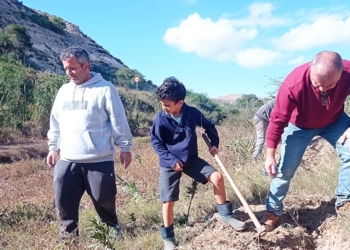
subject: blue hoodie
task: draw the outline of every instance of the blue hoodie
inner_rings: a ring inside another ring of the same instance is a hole
[[[218,147],[219,143],[219,139],[217,131],[214,124],[204,117],[204,116],[199,110],[184,103],[182,107],[182,118],[180,124],[163,110],[159,112],[156,116],[152,126],[151,133],[150,131],[152,145],[159,157],[159,163],[161,167],[173,168],[174,165],[180,160],[185,164],[198,156],[198,151],[196,130],[196,126],[203,127],[211,142],[211,146],[215,146]]]

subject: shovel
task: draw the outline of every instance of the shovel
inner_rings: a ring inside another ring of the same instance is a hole
[[[235,183],[229,174],[227,170],[221,161],[217,153],[216,155],[215,153],[214,157],[221,168],[221,169],[231,185],[237,195],[255,226],[257,230],[258,234],[258,236],[262,236],[266,230],[264,226],[262,226],[251,209],[247,202],[243,196]],[[206,134],[202,132],[202,136],[208,147],[211,148],[211,144]]]

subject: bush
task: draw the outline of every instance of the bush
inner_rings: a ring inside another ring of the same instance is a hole
[[[210,120],[217,125],[220,124],[229,117],[235,114],[237,114],[240,112],[234,106],[230,104],[220,105],[209,98],[207,95],[193,92],[189,90],[186,98],[186,102],[191,105],[196,107]]]
[[[17,58],[23,58],[26,49],[30,49],[32,47],[31,38],[27,32],[26,28],[22,25],[16,24],[11,24],[4,27],[4,31],[0,33],[0,55],[2,54],[6,54],[10,53],[14,54]]]
[[[26,70],[24,66],[10,55],[5,55],[0,57],[0,126],[19,128],[22,124],[27,118],[27,90],[25,82],[26,76]]]
[[[43,15],[38,13],[35,13],[30,16],[29,17],[30,20],[40,26],[46,29],[48,29],[56,33],[61,34],[66,26],[64,20],[58,17],[54,17],[54,16],[49,18],[47,15]]]
[[[130,89],[134,89],[146,91],[151,91],[156,90],[157,86],[153,84],[153,82],[149,80],[146,80],[144,76],[139,72],[137,70],[133,70],[126,67],[119,69],[115,72],[115,76],[113,82],[114,84],[118,86],[123,87]],[[139,77],[139,80],[136,84],[135,80],[135,76]]]
[[[0,55],[7,53],[11,53],[11,52],[15,51],[15,48],[13,43],[11,39],[11,36],[2,32],[1,34],[0,32]]]
[[[64,30],[66,28],[66,24],[64,20],[62,18],[54,16],[50,16],[52,17],[49,17],[49,21],[55,26],[59,29],[62,30]]]
[[[12,41],[15,47],[26,49],[32,47],[31,38],[26,29],[25,26],[18,24],[9,24],[11,25],[7,25],[4,29],[4,33],[13,36]]]
[[[242,97],[237,99],[235,103],[235,105],[237,108],[244,109],[254,109],[258,108],[263,105],[263,101],[258,98],[255,94],[251,94],[247,95],[245,93]]]
[[[119,94],[124,106],[126,114],[131,131],[134,136],[146,136],[149,134],[150,128],[152,125],[153,119],[156,112],[155,103],[158,103],[155,96],[152,92],[148,92],[144,91],[140,92],[134,91],[135,92],[128,91],[124,88],[118,88]]]
[[[34,87],[33,97],[33,101],[31,105],[30,111],[31,115],[31,121],[39,127],[41,128],[42,135],[46,133],[49,127],[50,112],[56,95],[59,89],[63,83],[67,82],[67,79],[65,75],[58,75],[51,73],[47,72],[37,73],[37,76]]]

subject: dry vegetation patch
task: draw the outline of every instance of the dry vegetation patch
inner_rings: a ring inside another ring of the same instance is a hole
[[[192,180],[186,176],[182,177],[180,199],[175,208],[175,233],[182,249],[350,249],[349,240],[350,222],[344,218],[338,218],[335,212],[333,195],[337,181],[338,159],[333,149],[323,140],[315,138],[308,149],[296,176],[293,180],[290,192],[285,201],[285,213],[274,231],[258,238],[254,225],[242,207],[233,190],[226,181],[228,196],[234,203],[236,217],[248,222],[248,229],[243,232],[236,232],[230,227],[219,221],[211,186],[199,184],[190,207],[190,194],[186,191],[192,186]],[[96,214],[88,197],[84,195],[80,208],[80,239],[73,241],[61,241],[57,239],[58,226],[52,202],[54,197],[52,185],[53,170],[45,166],[44,159],[46,155],[46,141],[45,140],[13,145],[0,145],[0,155],[11,155],[12,163],[0,163],[0,248],[7,249],[88,249],[92,246],[103,249],[103,245],[100,241],[92,239],[93,223],[96,219]],[[158,158],[153,151],[148,137],[135,138],[133,152],[133,164],[125,171],[116,159],[117,185],[118,189],[117,204],[118,213],[124,233],[124,240],[109,240],[114,249],[162,249],[162,242],[159,232],[159,227],[162,223],[161,212],[161,204],[158,199]],[[229,129],[220,127],[219,132],[222,139],[220,158],[258,218],[260,218],[265,210],[264,201],[268,191],[270,179],[262,175],[264,160],[252,161],[244,151],[248,150],[246,142],[255,138],[247,136],[247,129]],[[201,139],[199,130],[199,142],[200,156],[219,169],[217,164],[207,151],[207,147]],[[30,155],[33,150],[41,151],[37,158]],[[230,148],[233,142],[236,149]],[[188,221],[185,219],[189,209]],[[244,137],[243,142],[238,139]]]

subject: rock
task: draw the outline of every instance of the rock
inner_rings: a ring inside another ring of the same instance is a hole
[[[62,30],[55,30],[43,27],[44,25],[39,25],[35,22],[33,22],[31,17],[36,16],[47,18],[53,17],[52,15],[35,10],[25,6],[20,1],[14,0],[0,0],[0,32],[6,26],[13,23],[20,24],[25,26],[33,44],[32,50],[26,52],[26,63],[38,70],[54,72],[61,74],[65,72],[59,59],[60,52],[65,49],[71,46],[80,46],[87,50],[91,57],[92,65],[92,70],[100,72],[108,76],[114,75],[115,71],[120,68],[126,67],[120,59],[114,57],[110,53],[81,31],[78,26],[63,20],[66,27]]]

